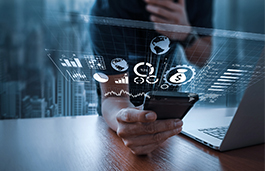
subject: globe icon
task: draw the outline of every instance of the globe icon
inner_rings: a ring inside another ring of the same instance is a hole
[[[128,65],[126,61],[124,59],[120,58],[116,58],[112,60],[111,63],[112,68],[116,70],[117,71],[122,72],[127,70],[129,66]]]
[[[161,55],[166,53],[170,49],[169,45],[170,47],[170,41],[168,37],[164,36],[158,36],[156,37],[152,40],[150,44],[150,48],[153,53],[157,55]]]

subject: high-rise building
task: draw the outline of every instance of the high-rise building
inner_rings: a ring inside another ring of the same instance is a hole
[[[96,88],[95,84],[92,80],[91,82],[87,82],[85,83],[86,99],[87,104],[86,113],[89,114],[96,114],[97,102],[98,102]],[[92,79],[92,76],[91,77]]]
[[[58,112],[59,116],[85,115],[85,107],[86,99],[85,92],[84,83],[80,82],[75,82],[70,79],[69,81],[66,80],[58,70],[57,79],[57,94]],[[75,13],[69,13],[69,17],[63,24],[65,25],[63,33],[59,33],[59,40],[61,40],[59,43],[59,49],[70,51],[80,51],[81,49],[81,45],[79,31],[78,22],[79,18],[77,14]]]
[[[72,101],[73,103],[72,94],[72,86],[71,82],[66,80],[59,71],[57,74],[57,96],[58,112],[58,116],[71,116],[72,108]]]
[[[80,17],[81,14],[87,14],[94,1],[90,1],[82,0],[78,1],[72,0],[61,1],[45,0],[28,0],[22,1],[18,0],[0,1],[0,16],[8,16],[8,18],[1,17],[0,20],[0,119],[11,118],[47,117],[58,116],[83,115],[87,113],[87,106],[94,106],[93,101],[95,92],[92,87],[86,89],[84,83],[68,81],[63,77],[53,65],[46,55],[44,49],[54,49],[83,52],[89,49],[88,27],[87,23],[83,22]],[[53,11],[61,11],[55,14]]]
[[[13,81],[11,82],[6,82],[2,84],[1,97],[1,118],[4,119],[10,119],[21,118],[21,110],[22,92],[26,85],[20,82]]]
[[[41,99],[37,97],[34,97],[30,99],[31,105],[32,107],[31,118],[43,118],[45,117],[46,107],[47,106],[44,98]]]
[[[76,82],[68,81],[59,73],[58,72],[57,81],[57,95],[58,111],[58,115],[61,116],[66,116],[85,115],[86,113],[86,93],[85,89],[84,84],[83,82]]]
[[[32,107],[31,100],[30,96],[25,96],[22,100],[22,113],[21,118],[31,118],[32,112]]]
[[[73,95],[72,96],[73,98],[72,115],[85,115],[86,109],[85,111],[86,107],[86,94],[84,86],[84,82],[74,82],[72,88],[73,86],[73,92],[72,90]]]
[[[4,84],[7,80],[7,62],[4,58],[4,52],[3,47],[4,49],[3,45],[0,44],[0,119],[2,118],[2,114],[3,116],[5,111],[4,108],[5,108],[4,105],[5,98],[6,94],[6,90],[4,88]]]

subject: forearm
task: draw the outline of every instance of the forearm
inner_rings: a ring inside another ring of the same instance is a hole
[[[185,48],[185,51],[187,59],[192,63],[198,66],[203,66],[208,59],[210,58],[212,49],[211,37],[204,37],[196,40],[196,42],[190,47]]]
[[[124,72],[123,74],[115,75],[109,75],[109,81],[106,83],[102,83],[100,84],[102,96],[101,106],[102,114],[109,127],[115,131],[117,131],[117,122],[116,117],[120,110],[126,108],[130,107],[134,107],[134,106],[130,101],[130,100],[129,96],[125,93],[121,93],[121,95],[119,96],[111,95],[105,96],[106,93],[112,91],[119,92],[123,91],[128,92],[130,87],[126,84],[116,84],[115,81],[116,80],[124,76]]]
[[[120,110],[126,108],[130,107],[134,107],[134,106],[127,97],[110,97],[103,99],[102,104],[102,113],[104,118],[106,122],[112,130],[117,131],[117,123],[118,125],[116,118],[117,115]]]

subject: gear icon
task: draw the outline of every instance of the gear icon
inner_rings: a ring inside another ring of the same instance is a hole
[[[164,80],[166,84],[173,86],[180,86],[186,84],[192,80],[196,74],[196,73],[195,69],[191,66],[185,65],[178,65],[175,67],[170,68],[167,72],[166,70],[166,72],[163,79]]]

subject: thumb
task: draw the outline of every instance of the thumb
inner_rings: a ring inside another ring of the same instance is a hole
[[[155,121],[157,117],[155,113],[151,111],[140,110],[135,108],[125,108],[127,109],[122,109],[117,116],[117,121],[122,122],[132,123],[135,122],[150,122]]]

